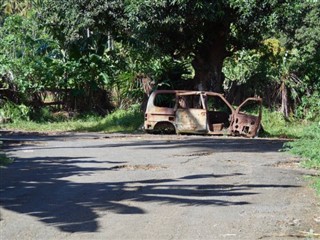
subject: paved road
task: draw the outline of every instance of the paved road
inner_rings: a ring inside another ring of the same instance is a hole
[[[191,239],[298,239],[307,233],[320,232],[320,216],[319,203],[312,190],[308,188],[304,176],[307,171],[297,167],[297,159],[279,150],[284,142],[280,140],[230,138],[220,138],[196,136],[119,135],[66,133],[45,135],[3,132],[1,137],[5,142],[5,151],[16,160],[7,168],[1,170],[0,209],[1,210],[0,231],[1,239]]]

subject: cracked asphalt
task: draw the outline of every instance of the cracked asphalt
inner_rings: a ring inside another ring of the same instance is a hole
[[[46,134],[10,132],[0,131],[1,139],[4,143],[4,151],[15,160],[10,166],[0,169],[0,239],[155,239],[291,239],[316,238],[320,232],[320,218],[319,199],[308,185],[305,175],[318,173],[299,168],[299,159],[280,151],[284,141],[276,139],[252,139],[202,136],[170,135],[74,133],[54,133]]]

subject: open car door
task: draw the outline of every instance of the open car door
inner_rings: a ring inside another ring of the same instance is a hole
[[[232,118],[231,127],[230,125],[232,135],[239,135],[249,137],[253,137],[257,136],[259,129],[260,129],[262,113],[262,100],[261,98],[257,98],[253,97],[255,98],[249,98],[247,99],[236,109]]]

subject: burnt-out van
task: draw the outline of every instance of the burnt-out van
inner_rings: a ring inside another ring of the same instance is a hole
[[[199,134],[222,135],[228,135],[252,137],[256,136],[260,128],[262,111],[262,98],[247,98],[239,107],[235,108],[225,99],[223,95],[215,92],[199,91],[171,90],[157,90],[152,93],[149,98],[145,114],[144,129],[150,133],[182,133]]]

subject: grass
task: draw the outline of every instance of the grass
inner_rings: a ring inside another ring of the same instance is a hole
[[[305,121],[299,120],[293,118],[289,119],[290,120],[284,118],[280,112],[268,110],[269,109],[264,108],[262,114],[262,124],[264,131],[264,132],[261,137],[272,137],[285,138],[289,138],[293,139],[302,137],[304,129],[308,126],[309,123]]]
[[[318,195],[319,197],[320,195],[320,178],[319,176],[317,177],[312,177],[311,181],[313,182],[312,184],[314,188],[315,188]]]
[[[72,119],[61,122],[43,122],[29,121],[21,120],[16,122],[10,123],[8,123],[4,125],[0,125],[3,129],[10,130],[22,131],[33,132],[33,131],[40,132],[53,132],[76,131],[80,129],[84,131],[89,131],[97,124],[101,121],[102,121],[102,118],[96,117],[95,116],[95,120],[91,119]]]
[[[130,109],[126,110],[118,110],[108,115],[104,118],[99,116],[93,115],[80,116],[64,121],[49,122],[45,121],[29,121],[23,120],[15,121],[11,123],[1,124],[0,129],[26,131],[33,132],[31,131],[44,132],[83,131],[92,132],[104,132],[108,133],[119,132],[133,132],[139,129],[139,128],[143,123],[143,113],[140,112],[138,108],[134,106]]]
[[[302,166],[306,168],[320,170],[320,122],[311,124],[309,127],[305,127],[300,138],[292,142],[286,143],[284,147],[285,149],[295,155],[297,155],[303,158]],[[316,190],[317,193],[320,197],[320,174],[309,178],[311,183]]]
[[[310,185],[314,188],[318,196],[320,196],[320,176],[309,176],[305,178],[307,179],[305,180],[309,181]]]
[[[127,110],[118,110],[109,115],[98,122],[90,126],[78,126],[76,130],[79,131],[99,131],[111,133],[116,132],[134,132],[136,131],[142,126],[143,122],[143,113],[139,111],[136,109],[131,109]]]
[[[295,155],[298,155],[306,159],[304,162],[304,167],[311,168],[318,170],[320,170],[320,121],[319,123],[315,123],[310,126],[305,128],[301,137],[295,141],[294,142],[290,142],[285,145],[285,148]]]

